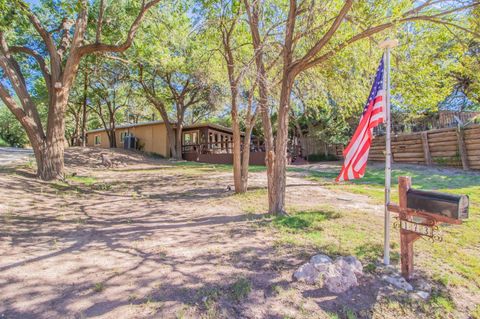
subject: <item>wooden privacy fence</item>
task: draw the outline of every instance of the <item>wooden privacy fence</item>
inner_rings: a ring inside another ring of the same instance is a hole
[[[344,146],[340,144],[328,144],[319,139],[315,137],[309,136],[305,136],[305,149],[306,155],[313,155],[324,154],[324,155],[328,154],[336,156],[339,158],[342,158],[342,154],[343,152]]]
[[[393,161],[399,163],[409,163],[431,165],[435,164],[458,167],[462,167],[465,169],[480,169],[480,125],[472,125],[462,129],[452,128],[440,129],[396,136],[392,137],[392,151]],[[384,153],[385,149],[385,136],[374,137],[370,151],[369,160],[374,161],[384,161],[385,157]]]

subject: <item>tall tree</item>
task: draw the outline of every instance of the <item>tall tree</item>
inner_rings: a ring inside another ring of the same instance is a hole
[[[264,60],[268,42],[276,42],[281,49],[280,53],[282,64],[279,83],[280,91],[278,98],[278,126],[275,141],[275,147],[266,143],[268,155],[267,162],[269,166],[267,172],[272,175],[274,182],[269,189],[269,209],[271,213],[281,214],[285,213],[285,196],[288,132],[290,113],[290,106],[292,87],[298,75],[311,68],[320,66],[346,48],[364,39],[369,39],[383,31],[397,27],[398,31],[408,32],[408,30],[400,30],[401,25],[419,21],[427,21],[438,24],[456,25],[462,21],[461,16],[454,17],[455,12],[471,9],[480,3],[476,1],[449,1],[439,6],[437,1],[411,2],[400,1],[396,2],[356,2],[352,0],[324,2],[320,4],[309,1],[299,3],[295,0],[290,0],[287,7],[271,2],[266,3],[257,1],[244,0],[256,55],[258,82],[267,81]],[[284,16],[268,21],[264,19],[268,12],[283,12]],[[280,30],[284,33],[282,38],[272,30]],[[270,122],[265,124],[264,131],[271,130]],[[279,55],[275,52],[274,57]]]
[[[236,193],[243,193],[247,191],[248,181],[248,173],[250,154],[251,134],[255,123],[256,115],[256,107],[254,107],[256,80],[250,81],[246,78],[251,58],[251,47],[244,44],[250,41],[247,31],[237,26],[241,21],[241,6],[234,1],[230,2],[221,2],[219,22],[221,41],[221,52],[225,61],[230,93],[230,111],[233,135],[233,164],[234,186]],[[242,120],[239,97],[242,92],[246,98],[246,107],[245,116]],[[245,130],[243,139],[242,141],[241,122],[243,122]],[[250,86],[249,90],[243,88]]]
[[[24,128],[33,148],[37,164],[37,173],[40,178],[47,180],[62,178],[64,174],[64,156],[65,114],[71,88],[74,82],[82,57],[92,53],[123,52],[130,47],[137,31],[148,10],[161,1],[160,0],[142,1],[140,5],[128,5],[123,1],[119,7],[126,9],[126,19],[121,23],[128,24],[128,15],[136,15],[128,30],[126,39],[120,42],[117,36],[115,43],[120,44],[107,44],[102,42],[102,29],[104,25],[105,8],[103,0],[96,1],[95,19],[87,13],[91,4],[86,0],[76,1],[63,5],[51,4],[47,23],[52,26],[52,21],[57,21],[59,26],[50,31],[33,10],[21,0],[14,0],[9,10],[2,10],[0,30],[0,67],[3,73],[2,77],[8,78],[8,86],[4,81],[0,82],[0,97]],[[33,100],[25,72],[21,67],[21,56],[26,56],[38,63],[38,68],[44,79],[44,83],[48,96],[48,116],[46,126],[41,121],[37,104]],[[14,33],[23,22],[25,17],[31,28],[23,28],[26,32],[33,28],[39,37],[31,36],[27,39]],[[2,0],[1,6],[6,7],[4,0]],[[19,99],[13,98],[14,93]]]
[[[95,61],[87,58],[82,61],[79,68],[81,76],[76,78],[75,82],[71,90],[66,113],[66,130],[65,134],[68,140],[70,146],[86,146],[86,131],[88,110],[89,94],[89,80],[92,70],[91,65],[95,65]]]
[[[199,107],[203,108],[207,105],[211,105],[215,100],[215,92],[208,68],[209,64],[208,44],[202,34],[204,30],[198,29],[189,13],[191,3],[186,1],[178,5],[167,6],[162,12],[157,12],[151,22],[145,25],[140,36],[144,42],[136,46],[133,58],[137,62],[139,69],[139,81],[148,100],[159,112],[166,126],[172,157],[182,159],[182,135],[186,115]],[[152,38],[159,38],[163,40],[154,43],[148,42]],[[170,34],[169,37],[163,37],[164,34]]]
[[[476,7],[468,18],[468,22],[466,30],[457,30],[450,28],[449,30],[459,42],[465,52],[465,53],[460,56],[458,68],[451,70],[450,76],[454,82],[454,88],[455,92],[462,92],[468,99],[476,104],[476,108],[480,109],[480,25],[480,7]]]
[[[118,111],[128,106],[132,95],[133,91],[129,74],[129,70],[123,64],[110,60],[102,59],[95,70],[90,83],[91,90],[93,94],[90,108],[98,117],[107,133],[109,141],[109,146],[113,148],[117,147],[116,129],[117,119],[121,113]]]
[[[210,87],[201,74],[187,74],[175,71],[169,72],[163,72],[156,69],[151,72],[148,76],[145,74],[143,66],[140,66],[140,75],[139,80],[142,86],[147,99],[152,103],[159,112],[166,126],[172,157],[176,159],[182,159],[182,137],[185,118],[187,110],[194,108],[202,102],[208,102],[210,91]],[[173,113],[175,118],[172,122],[169,113]],[[173,108],[175,112],[169,112]]]

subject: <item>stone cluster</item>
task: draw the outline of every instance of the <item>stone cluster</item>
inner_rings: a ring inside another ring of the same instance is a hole
[[[330,292],[337,293],[342,293],[355,286],[358,286],[358,281],[357,276],[363,275],[363,265],[353,256],[339,257],[334,261],[329,257],[323,254],[319,254],[312,257],[309,262],[302,265],[296,270],[293,276],[298,281],[304,282],[308,284],[315,284],[322,285],[327,288]]]

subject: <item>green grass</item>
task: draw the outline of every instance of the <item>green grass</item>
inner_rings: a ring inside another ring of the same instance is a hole
[[[105,287],[104,283],[100,282],[97,283],[96,282],[93,288],[93,291],[97,293],[98,293],[102,292],[105,288]]]
[[[97,179],[93,177],[87,176],[81,176],[75,175],[77,176],[73,176],[67,177],[67,180],[82,184],[86,186],[90,186],[94,185],[97,181]]]
[[[322,211],[316,210],[314,211],[302,211],[290,216],[282,216],[276,217],[273,221],[273,225],[282,230],[288,232],[295,232],[307,230],[322,230],[322,222],[328,219],[337,218],[341,215],[334,211]]]
[[[159,173],[163,172],[167,170],[172,171],[180,173],[185,176],[187,175],[196,176],[208,173],[233,172],[233,166],[229,164],[214,164],[194,162],[185,161],[183,162],[173,162],[170,164],[163,165],[159,168],[145,169],[121,169],[121,171],[126,172],[153,173]],[[266,171],[266,166],[252,165],[249,168],[249,173],[262,172]]]
[[[293,209],[289,209],[289,216],[282,216],[274,217],[269,225],[278,231],[277,242],[278,245],[297,246],[306,251],[316,252],[320,251],[333,256],[344,255],[355,255],[366,263],[373,262],[381,257],[382,249],[380,244],[382,241],[382,233],[381,228],[382,222],[377,217],[360,212],[351,211],[347,212],[330,207],[326,206],[314,209],[296,211]],[[398,245],[393,245],[393,248],[398,248]],[[372,231],[372,228],[379,230]]]
[[[240,277],[231,285],[229,290],[231,298],[236,301],[238,302],[246,298],[251,291],[252,289],[252,285],[250,281],[246,278],[242,277]]]
[[[187,161],[183,161],[185,162],[173,162],[172,165],[176,167],[180,167],[185,168],[183,167],[192,168],[198,168],[202,170],[209,170],[223,172],[228,171],[232,171],[234,167],[230,164],[214,164],[195,162]],[[257,165],[250,165],[249,168],[249,172],[261,172],[266,171],[266,167],[265,166]]]
[[[465,194],[469,196],[470,200],[469,218],[460,225],[446,225],[440,226],[440,232],[443,237],[443,242],[432,243],[421,239],[415,243],[415,252],[420,255],[415,261],[416,268],[427,273],[432,279],[450,288],[459,287],[467,288],[471,294],[480,294],[480,238],[479,234],[480,226],[480,177],[478,173],[455,170],[443,171],[432,168],[412,168],[393,169],[392,173],[392,202],[398,202],[398,187],[397,182],[398,176],[411,176],[413,187],[419,189],[426,189],[457,194]],[[361,259],[370,260],[381,257],[382,251],[381,246],[382,242],[381,235],[383,227],[380,220],[369,220],[369,216],[359,216],[354,212],[339,211],[343,217],[336,221],[341,227],[327,221],[319,221],[318,225],[322,227],[323,231],[312,229],[308,223],[297,223],[301,226],[305,226],[299,234],[294,235],[290,233],[281,237],[290,243],[311,244],[331,252],[342,254],[351,252]],[[306,178],[317,182],[325,187],[333,190],[344,191],[368,196],[372,203],[382,204],[384,200],[384,170],[380,168],[369,167],[364,178],[355,181],[335,184],[334,179],[338,174],[337,170],[321,171],[310,171],[294,168],[289,170],[303,173],[307,172]],[[443,296],[439,296],[431,301],[446,312],[451,312],[455,309],[451,300]],[[394,246],[393,253],[394,259],[398,259],[398,235],[394,230],[392,238]],[[283,226],[277,221],[273,224],[281,230]],[[373,266],[368,267],[373,271]],[[337,243],[335,248],[335,236]]]
[[[259,189],[253,189],[249,190],[245,193],[241,194],[234,194],[231,198],[235,203],[238,206],[245,212],[250,214],[254,213],[258,213],[260,211],[268,211],[267,196],[267,189],[261,188]]]
[[[472,314],[470,314],[473,319],[480,319],[480,304],[476,306],[471,313]]]
[[[398,176],[411,176],[413,187],[419,189],[425,189],[443,191],[453,193],[461,193],[469,195],[472,201],[480,202],[480,176],[477,174],[472,174],[459,172],[447,175],[432,169],[421,169],[417,168],[413,169],[392,169],[392,201],[398,200]],[[380,168],[375,167],[373,168],[368,168],[364,178],[344,183],[335,183],[334,180],[338,175],[340,168],[338,170],[322,171],[305,170],[300,168],[290,168],[289,171],[300,172],[308,172],[310,180],[319,182],[332,189],[340,189],[350,192],[370,196],[375,202],[382,203],[384,200],[384,170]],[[478,198],[473,200],[472,196]]]
[[[440,309],[439,310],[445,311],[449,313],[455,310],[455,306],[453,302],[450,297],[443,295],[445,294],[438,293],[434,293],[429,301],[430,305]]]

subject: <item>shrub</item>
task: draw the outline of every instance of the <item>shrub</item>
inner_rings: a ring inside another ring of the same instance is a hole
[[[334,161],[338,160],[338,159],[335,155],[331,154],[326,155],[324,154],[310,154],[312,155],[308,155],[307,160],[310,162],[330,161]]]

